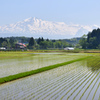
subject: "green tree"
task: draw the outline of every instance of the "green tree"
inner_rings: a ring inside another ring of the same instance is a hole
[[[41,38],[39,37],[37,41],[37,42],[39,45],[41,41],[44,41],[43,37]]]
[[[76,44],[75,48],[80,48],[80,44]]]
[[[88,48],[92,49],[96,49],[100,43],[100,29],[98,28],[99,29],[94,29],[93,31],[88,33],[87,38]]]
[[[96,41],[96,37],[90,37],[89,39],[89,43],[88,47],[92,49],[96,49],[97,45]]]
[[[82,49],[86,49],[88,44],[87,42],[87,38],[86,37],[88,36],[84,35],[81,37],[83,38],[79,40],[79,44],[82,46]]]
[[[98,49],[100,49],[100,43],[97,48]]]
[[[48,41],[41,41],[40,44],[40,48],[42,49],[46,49],[50,48],[50,42]]]
[[[35,41],[33,37],[31,37],[29,41],[29,46],[34,46],[35,45]]]
[[[15,47],[14,38],[12,36],[9,40],[9,47],[15,48],[13,47]]]
[[[8,44],[8,41],[4,38],[0,38],[0,46],[2,46],[2,44],[5,40]]]
[[[3,41],[2,46],[7,48],[8,43],[5,41]]]
[[[33,46],[35,46],[35,41],[33,37],[31,37],[29,41],[28,49],[29,47],[29,49],[33,49]]]
[[[37,40],[37,43],[40,44],[41,40],[40,36]]]

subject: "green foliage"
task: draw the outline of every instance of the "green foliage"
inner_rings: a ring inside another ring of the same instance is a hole
[[[90,49],[94,49],[99,48],[100,44],[100,29],[98,28],[99,29],[94,29],[93,31],[88,33],[87,36],[83,36],[81,40],[79,42],[83,49],[87,49],[86,48]]]
[[[4,46],[5,43],[9,43],[8,42],[5,38],[0,38],[0,45],[1,47],[3,43]]]
[[[46,40],[42,38],[44,37],[40,38],[40,37],[36,40],[37,44],[38,46],[39,44],[38,48],[39,47],[38,49],[62,49],[68,46],[72,47],[70,46],[73,46],[67,42],[63,40],[52,40],[46,39]]]
[[[34,47],[32,46],[35,46],[35,41],[33,37],[31,37],[29,41],[28,47],[29,49],[33,49]]]
[[[100,43],[97,48],[98,49],[100,49]]]
[[[47,41],[41,41],[40,44],[40,48],[43,49],[47,49],[49,46],[49,42]]]
[[[70,39],[66,40],[68,39],[56,40],[45,39],[42,37],[37,38],[39,39],[34,39],[32,36],[31,38],[25,37],[9,37],[5,38],[0,38],[0,47],[5,46],[6,46],[8,50],[16,50],[16,45],[14,44],[18,43],[22,43],[26,44],[28,49],[35,49],[33,50],[38,49],[62,49],[66,47],[73,47],[73,46],[76,42],[77,41],[79,40],[75,39]]]
[[[29,41],[29,46],[34,46],[35,45],[35,41],[33,37],[31,37]]]
[[[80,48],[80,44],[76,44],[75,48]]]
[[[37,44],[39,44],[44,41],[43,36],[41,39],[40,36],[37,40]]]
[[[7,44],[9,44],[5,41],[3,41],[2,45],[3,47],[7,47]]]
[[[82,49],[86,49],[87,47],[87,40],[86,35],[83,35],[81,39],[80,38],[79,43],[82,47]]]
[[[92,32],[89,32],[87,36],[88,48],[93,49],[99,48],[98,47],[100,43],[100,29],[98,27],[97,31],[95,28]]]

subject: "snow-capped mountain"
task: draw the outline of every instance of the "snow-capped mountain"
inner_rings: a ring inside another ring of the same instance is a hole
[[[77,37],[79,36],[83,36],[81,35],[86,34],[90,31],[92,31],[92,29],[100,27],[96,25],[91,26],[85,25],[87,26],[83,25],[73,24],[68,25],[63,22],[56,22],[46,21],[39,19],[31,17],[31,18],[26,19],[22,21],[18,22],[14,24],[4,25],[5,26],[0,26],[0,36],[4,36],[2,37],[7,36],[32,36],[36,38],[37,37],[41,37],[41,36],[45,38],[69,38],[77,36]]]

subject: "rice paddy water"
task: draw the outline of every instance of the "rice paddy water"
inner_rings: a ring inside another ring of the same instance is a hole
[[[26,56],[19,59],[20,58],[6,59],[1,59],[0,62],[0,77],[4,77],[9,75],[13,75],[17,73],[28,71],[44,67],[50,65],[52,65],[65,62],[68,61],[70,61],[74,59],[78,59],[87,56],[91,56],[91,57],[85,60],[74,62],[70,64],[66,65],[50,70],[40,73],[33,75],[20,79],[11,82],[5,83],[0,85],[0,100],[100,100],[100,58],[98,55],[100,54],[95,54],[69,53],[65,53],[51,54],[45,53],[47,54],[28,54],[27,58]]]

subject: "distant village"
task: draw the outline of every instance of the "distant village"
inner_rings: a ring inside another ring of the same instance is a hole
[[[57,40],[52,39],[54,40],[46,39],[42,38],[44,37],[40,37],[37,39],[32,38],[34,37],[27,38],[29,37],[12,37],[2,38],[1,36],[0,41],[0,48],[1,52],[3,50],[40,50],[38,49],[43,50],[44,48],[44,50],[48,49],[51,50],[55,49],[68,50],[74,50],[74,48],[79,47],[78,41],[80,40],[77,39],[65,39],[59,40],[61,39]]]

